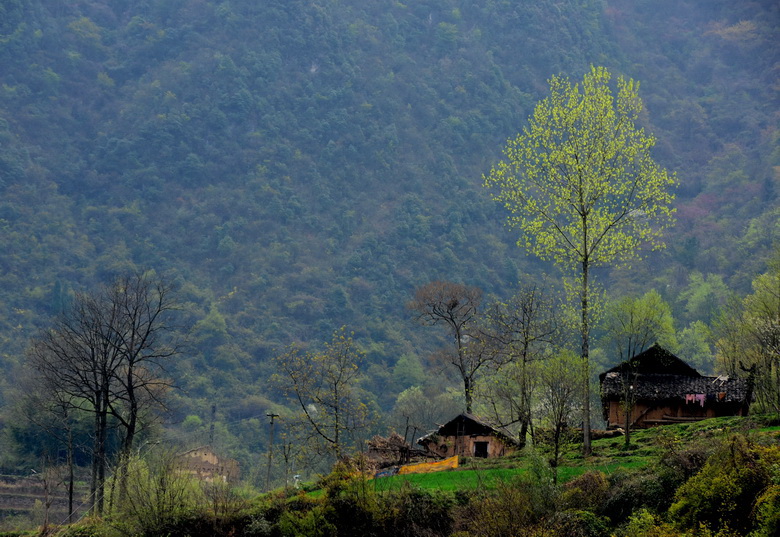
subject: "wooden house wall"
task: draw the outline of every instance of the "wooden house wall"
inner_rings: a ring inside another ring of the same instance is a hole
[[[743,410],[739,404],[720,404],[716,406],[705,404],[705,406],[677,401],[668,401],[661,403],[650,403],[639,401],[634,405],[631,414],[632,427],[645,427],[652,426],[664,421],[669,416],[680,418],[708,418],[724,416],[743,416]],[[618,401],[610,401],[608,407],[608,427],[625,427],[625,416],[622,403]]]
[[[432,442],[428,444],[427,449],[442,457],[446,458],[456,455],[466,456],[471,457],[475,455],[476,442],[488,442],[487,457],[489,458],[502,456],[510,454],[514,452],[515,448],[507,445],[497,437],[492,435],[469,435],[467,436],[439,436],[436,443]]]

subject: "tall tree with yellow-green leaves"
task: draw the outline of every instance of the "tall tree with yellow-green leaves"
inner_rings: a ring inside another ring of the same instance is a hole
[[[518,244],[543,260],[551,260],[577,277],[580,306],[579,325],[584,386],[583,452],[590,454],[589,341],[591,322],[591,270],[596,267],[618,265],[638,256],[643,245],[653,248],[662,247],[661,234],[673,223],[672,192],[677,178],[659,166],[650,155],[656,139],[636,124],[643,105],[638,93],[639,84],[631,79],[617,78],[616,94],[610,85],[611,75],[605,67],[592,67],[581,83],[573,85],[567,78],[555,76],[550,79],[550,95],[539,102],[522,133],[507,142],[503,159],[484,178],[485,186],[495,189],[493,198],[509,209],[508,224],[520,232]]]

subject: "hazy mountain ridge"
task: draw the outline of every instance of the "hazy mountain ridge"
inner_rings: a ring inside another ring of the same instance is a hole
[[[0,320],[1,361],[9,368],[18,363],[29,336],[61,307],[68,290],[86,288],[130,267],[153,268],[178,279],[196,325],[197,355],[180,365],[192,412],[204,414],[226,386],[234,386],[233,397],[266,394],[267,357],[290,340],[325,340],[336,327],[346,323],[369,352],[375,391],[384,407],[394,397],[391,369],[399,355],[428,346],[403,307],[414,286],[436,278],[459,280],[501,295],[524,273],[551,269],[525,257],[480,185],[481,177],[547,90],[548,76],[562,72],[577,81],[590,63],[639,80],[647,109],[644,121],[658,139],[658,161],[680,175],[678,226],[670,235],[668,252],[615,277],[617,292],[658,288],[671,303],[687,284],[690,270],[719,274],[743,293],[762,266],[778,234],[777,65],[778,9],[773,2],[652,2],[598,1],[517,3],[437,0],[414,2],[295,1],[55,2],[5,2],[0,15],[0,218],[3,252],[0,293],[6,306]]]

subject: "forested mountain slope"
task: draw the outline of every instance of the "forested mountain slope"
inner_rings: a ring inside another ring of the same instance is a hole
[[[340,325],[347,325],[367,351],[378,404],[386,408],[401,389],[391,372],[400,354],[422,352],[428,335],[415,328],[404,306],[415,286],[437,278],[462,281],[502,296],[523,275],[555,270],[526,257],[503,226],[503,212],[489,200],[480,180],[547,90],[548,76],[562,73],[577,81],[591,63],[640,81],[647,128],[658,137],[657,161],[679,175],[678,224],[668,237],[669,250],[612,276],[616,293],[658,288],[672,304],[688,285],[690,271],[720,275],[734,290],[745,291],[762,268],[778,235],[778,5],[773,1],[595,0],[529,2],[440,0],[362,2],[355,0],[183,0],[117,1],[5,0],[0,6],[0,301],[0,366],[5,372],[0,401],[8,404],[10,372],[20,364],[28,338],[67,302],[69,294],[132,268],[151,269],[176,279],[195,326],[192,353],[175,368],[186,412],[206,417],[213,402],[227,421],[265,413],[269,356],[291,341],[324,341]]]

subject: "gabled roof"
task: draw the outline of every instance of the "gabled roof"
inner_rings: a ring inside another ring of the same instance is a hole
[[[719,403],[746,402],[749,397],[747,380],[737,378],[704,376],[672,353],[656,344],[630,360],[622,363],[600,374],[601,392],[602,400],[622,399],[628,385],[636,398],[642,400],[654,400],[685,399],[686,395],[695,394],[703,394],[709,400]]]
[[[646,350],[627,361],[623,362],[604,372],[599,377],[602,382],[607,375],[612,372],[648,375],[673,375],[696,378],[702,376],[698,371],[673,354],[656,343]]]
[[[498,427],[494,427],[485,421],[470,413],[462,413],[443,425],[437,430],[422,437],[416,442],[424,446],[424,441],[435,434],[443,436],[494,435],[500,437],[506,441],[516,443],[510,433]]]
[[[437,432],[441,435],[446,436],[452,436],[468,434],[493,434],[499,431],[489,424],[472,414],[466,413],[462,413],[440,427]]]

